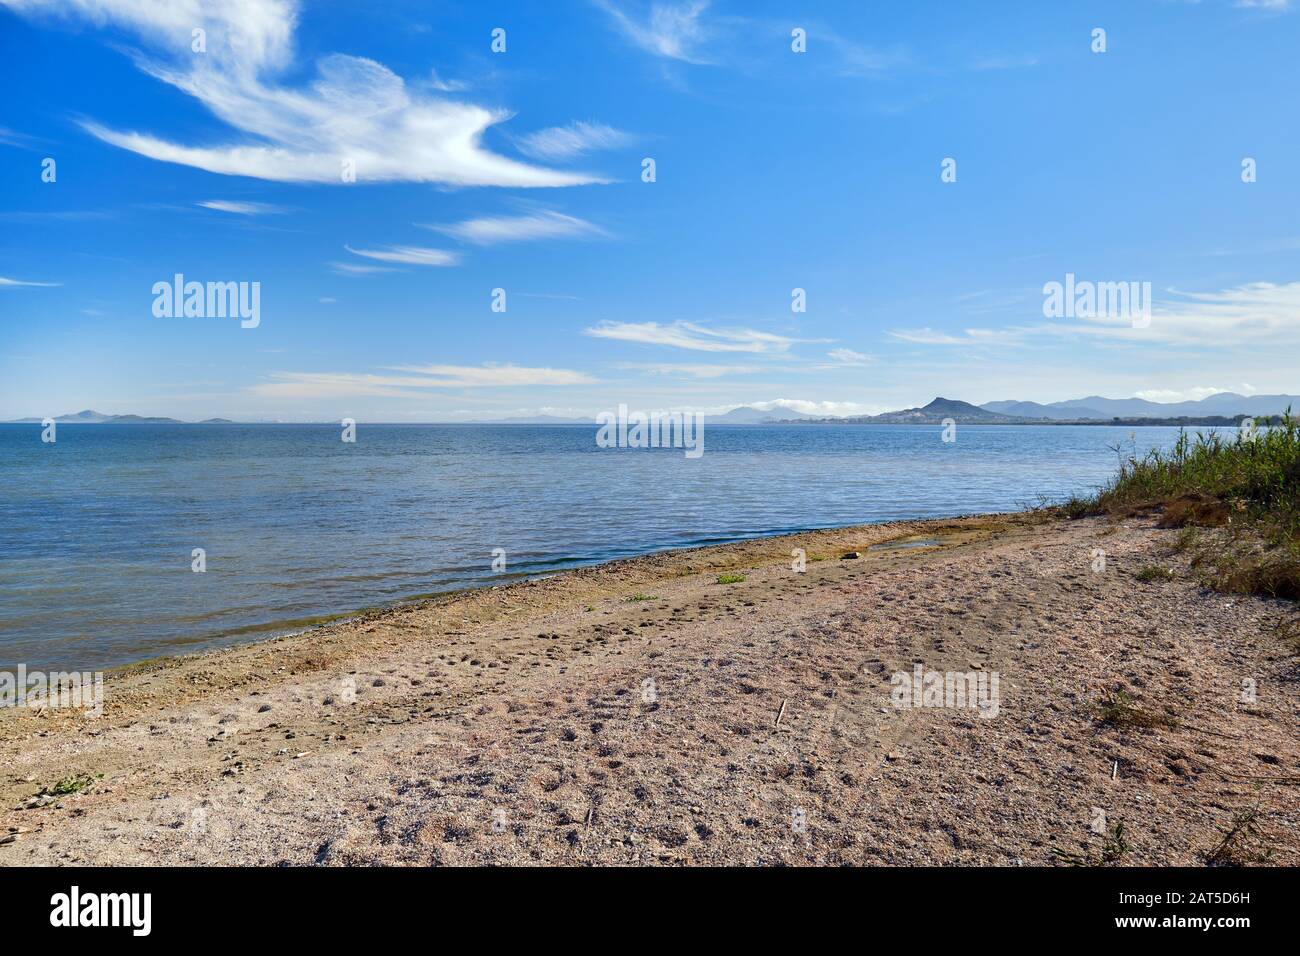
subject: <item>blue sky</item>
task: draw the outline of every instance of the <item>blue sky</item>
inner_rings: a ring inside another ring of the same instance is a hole
[[[612,408],[722,410],[742,404],[846,414],[918,405],[933,398],[1058,400],[1092,394],[1180,401],[1217,391],[1300,392],[1300,124],[1300,5],[1279,0],[1128,0],[1084,3],[782,2],[315,3],[179,0],[0,0],[0,419],[80,410],[234,419],[431,421],[537,414],[586,415]],[[1043,316],[1043,285],[1072,273],[1095,282],[1150,281],[1155,302],[1149,326]],[[179,272],[188,280],[260,282],[260,324],[250,329],[229,318],[155,317],[153,286]],[[940,181],[945,158],[956,160],[956,182]],[[791,311],[794,288],[806,290],[806,312]],[[806,31],[806,53],[791,50],[794,28]],[[1093,29],[1105,29],[1106,52],[1093,52]],[[496,288],[505,289],[506,312],[491,311]],[[645,158],[654,159],[656,182],[641,181]],[[1255,160],[1256,182],[1242,182],[1245,158]]]

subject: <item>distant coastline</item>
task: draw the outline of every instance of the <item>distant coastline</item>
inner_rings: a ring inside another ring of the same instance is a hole
[[[938,396],[926,405],[873,415],[843,416],[820,416],[780,406],[768,410],[744,405],[720,414],[706,414],[704,421],[710,425],[875,424],[943,425],[950,422],[966,425],[1105,425],[1128,427],[1239,427],[1245,418],[1264,425],[1278,425],[1293,408],[1300,410],[1300,397],[1285,394],[1244,396],[1233,393],[1218,393],[1193,402],[1158,403],[1143,399],[1107,399],[1098,396],[1043,405],[1034,402],[1000,401],[979,405]],[[337,424],[337,419],[292,422],[275,420],[241,421],[219,417],[190,422],[170,417],[129,414],[111,415],[89,409],[51,419],[58,424],[151,424],[242,425]],[[597,426],[597,419],[540,415],[489,420],[402,422],[369,421],[365,424],[454,425]],[[5,421],[0,424],[44,424],[45,418],[29,417]]]

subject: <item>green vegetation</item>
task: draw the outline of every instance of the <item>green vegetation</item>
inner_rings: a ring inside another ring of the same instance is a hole
[[[88,774],[75,774],[64,778],[49,786],[43,788],[40,795],[51,796],[65,796],[79,792],[94,783],[96,777]]]
[[[1138,580],[1144,582],[1149,582],[1159,580],[1171,580],[1174,576],[1174,572],[1170,569],[1154,565],[1146,565],[1141,568],[1136,576]]]
[[[656,596],[645,594],[641,592],[637,592],[626,599],[630,602],[636,602],[654,600]]]
[[[1121,459],[1118,474],[1094,497],[1073,499],[1061,509],[1071,518],[1095,515],[1128,516],[1159,511],[1161,527],[1215,529],[1201,534],[1185,532],[1178,538],[1179,549],[1191,552],[1193,565],[1210,585],[1226,591],[1300,600],[1300,422],[1288,413],[1277,426],[1241,430],[1231,439],[1217,433],[1198,434],[1193,441],[1184,431],[1170,452],[1153,451],[1139,459],[1135,453]],[[1157,580],[1157,572],[1151,572],[1141,580]]]
[[[742,582],[746,580],[746,575],[735,573],[726,573],[717,575],[717,583],[722,584],[732,584]]]

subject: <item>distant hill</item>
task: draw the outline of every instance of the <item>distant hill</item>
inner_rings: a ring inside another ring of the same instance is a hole
[[[981,406],[986,410],[1016,417],[1042,419],[1097,419],[1154,417],[1159,418],[1249,415],[1262,416],[1283,414],[1288,407],[1300,413],[1300,397],[1286,394],[1245,396],[1229,392],[1212,395],[1202,400],[1171,403],[1159,403],[1137,398],[1123,399],[1109,399],[1098,396],[1045,404],[1022,401],[994,401]]]
[[[747,406],[742,406],[721,415],[712,415],[706,416],[706,422],[710,424],[757,424],[769,422],[813,419],[815,416],[784,408],[779,408],[769,411],[765,411]]]
[[[1043,419],[1079,418],[1088,419],[1094,418],[1101,419],[1113,417],[1095,409],[1073,402],[1058,402],[1050,406],[1030,401],[999,401],[987,403],[981,407],[989,411],[1020,418]]]
[[[180,420],[166,417],[148,417],[131,414],[125,415],[108,415],[92,410],[84,410],[77,413],[63,415],[53,418],[56,423],[120,424],[186,424]],[[7,423],[42,423],[42,418],[30,417],[11,421]],[[225,419],[213,419],[208,422],[225,422]]]
[[[988,410],[964,401],[937,397],[925,406],[880,414],[875,416],[863,416],[843,419],[847,422],[891,424],[940,424],[949,419],[962,424],[1005,424],[1015,422],[1014,417]]]

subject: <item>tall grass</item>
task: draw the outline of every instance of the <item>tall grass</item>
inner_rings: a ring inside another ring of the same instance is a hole
[[[1263,541],[1264,550],[1256,549],[1252,569],[1220,567],[1230,590],[1252,590],[1277,596],[1300,597],[1300,424],[1288,411],[1277,426],[1241,429],[1231,438],[1216,432],[1197,434],[1194,440],[1184,431],[1169,452],[1154,450],[1142,457],[1122,457],[1117,475],[1093,497],[1068,501],[1063,510],[1072,517],[1094,514],[1120,515],[1160,508],[1164,526],[1201,525],[1247,528]]]

